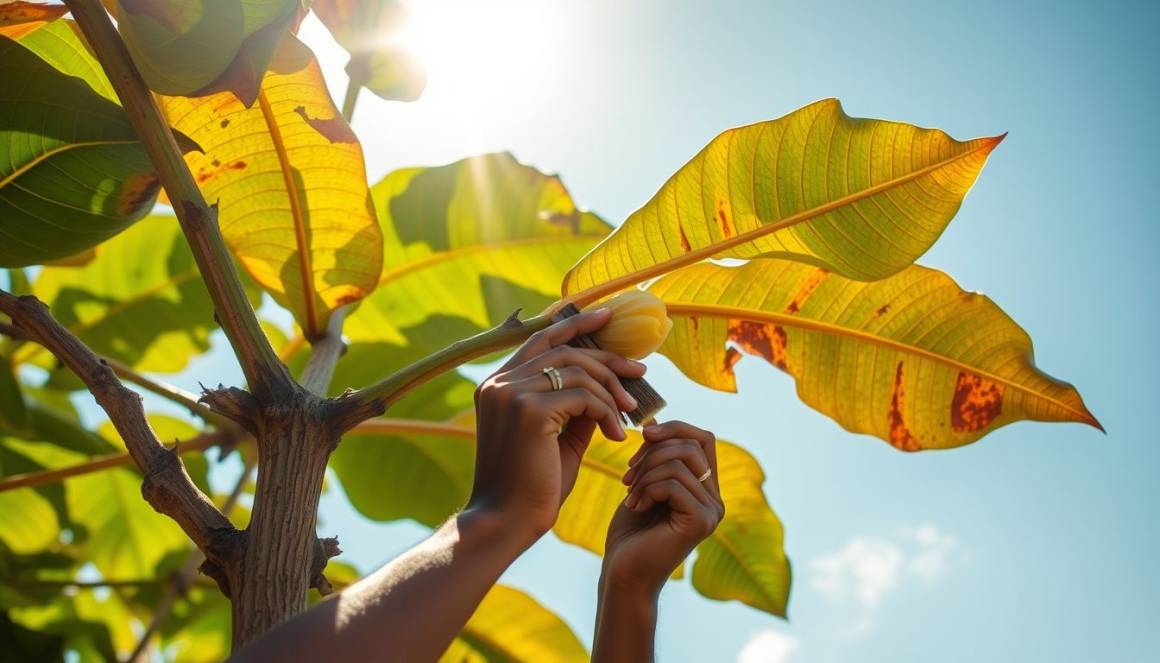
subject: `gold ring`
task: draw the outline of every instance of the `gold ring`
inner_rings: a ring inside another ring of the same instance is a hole
[[[711,476],[712,472],[711,468],[708,468],[704,473],[697,478],[698,481],[702,483],[704,482]]]
[[[554,367],[545,367],[542,372],[548,377],[552,385],[553,391],[560,391],[563,387],[563,380],[558,370]]]

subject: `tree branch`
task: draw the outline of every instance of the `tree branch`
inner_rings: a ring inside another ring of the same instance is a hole
[[[0,310],[9,316],[13,322],[56,356],[82,380],[107,414],[125,443],[130,455],[144,475],[142,492],[146,500],[158,511],[174,519],[201,550],[209,549],[220,532],[233,531],[230,522],[196,486],[185,471],[177,453],[161,444],[148,424],[140,396],[124,386],[106,363],[51,317],[46,306],[33,296],[16,297],[0,290]]]
[[[513,314],[507,321],[492,329],[454,343],[441,350],[397,371],[379,382],[350,394],[349,398],[367,406],[377,405],[381,410],[388,407],[410,391],[448,370],[467,362],[516,345],[551,324],[551,318],[545,315],[539,315],[522,322]]]
[[[200,550],[194,549],[182,566],[169,580],[169,584],[158,605],[151,620],[126,662],[135,663],[148,659],[143,656],[153,636],[161,628],[171,612],[176,599],[185,594],[196,579],[197,570],[206,559]],[[247,462],[244,466],[241,474],[233,489],[223,504],[222,511],[227,518],[236,505],[250,477],[253,465]]]
[[[66,4],[97,56],[146,150],[169,197],[214,304],[218,320],[235,353],[252,390],[264,402],[277,400],[293,383],[285,366],[278,360],[249,303],[233,262],[218,227],[216,206],[208,205],[197,186],[153,95],[145,84],[105,10],[98,0],[66,0]]]
[[[51,484],[70,478],[114,467],[129,465],[133,461],[127,452],[98,457],[73,466],[9,476],[0,480],[0,493],[19,488]],[[415,419],[383,418],[364,421],[352,429],[352,433],[404,434],[449,436],[474,438],[474,429],[448,423]],[[214,446],[227,446],[236,442],[249,442],[254,438],[225,431],[216,431],[202,434],[170,447],[175,453],[182,454],[205,450]]]

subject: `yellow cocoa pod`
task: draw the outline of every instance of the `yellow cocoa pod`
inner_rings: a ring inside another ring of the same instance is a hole
[[[592,335],[601,348],[633,359],[640,359],[657,350],[666,338],[672,326],[664,302],[653,294],[638,290],[630,290],[619,294],[600,304],[612,310],[611,319],[599,330]]]

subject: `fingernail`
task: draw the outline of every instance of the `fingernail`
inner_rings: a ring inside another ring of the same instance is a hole
[[[591,313],[595,316],[601,316],[610,313],[611,311],[610,307],[603,306],[595,309]]]
[[[637,400],[630,394],[626,394],[626,401],[631,411],[636,409],[638,405]]]
[[[642,362],[634,360],[629,360],[632,365],[643,370],[647,370],[647,365]]]
[[[632,509],[638,500],[638,494],[629,494],[626,498],[624,503],[626,507]]]

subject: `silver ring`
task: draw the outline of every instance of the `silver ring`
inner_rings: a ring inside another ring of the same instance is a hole
[[[553,391],[560,391],[563,387],[563,382],[562,377],[557,369],[551,366],[544,368],[542,372],[548,377],[552,385]]]
[[[708,468],[704,473],[697,478],[698,481],[702,483],[706,481],[710,477],[712,473],[712,469]]]

